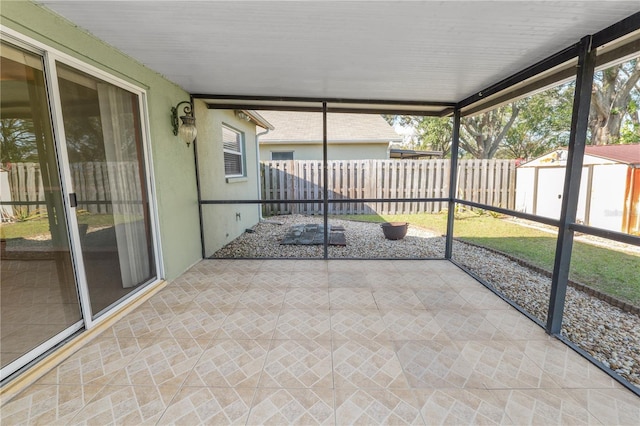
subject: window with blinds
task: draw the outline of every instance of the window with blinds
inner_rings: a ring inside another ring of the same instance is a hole
[[[227,127],[223,125],[222,129],[223,139],[223,147],[225,171],[225,177],[231,177],[244,176],[243,145],[243,135],[242,133]]]

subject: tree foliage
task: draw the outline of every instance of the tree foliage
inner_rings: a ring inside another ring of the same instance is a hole
[[[514,158],[531,159],[542,155],[558,147],[567,145],[569,140],[574,83],[559,86],[520,100],[516,102],[521,112],[519,118],[509,130],[497,156],[503,158]]]
[[[2,164],[11,163],[37,161],[37,152],[33,121],[17,118],[2,118],[0,121],[0,155]]]
[[[384,115],[384,118],[393,126],[398,126],[411,129],[411,134],[407,135],[404,142],[403,147],[407,149],[425,150],[432,151],[439,151],[443,153],[443,157],[450,156],[452,128],[452,119],[447,117],[429,117],[405,115]]]
[[[640,141],[640,118],[637,105],[640,104],[640,58],[636,58],[595,73],[592,93],[589,123],[590,143],[594,145],[600,145],[622,143],[631,143]]]
[[[499,107],[490,111],[470,117],[466,117],[461,121],[460,136],[460,147],[474,158],[481,159],[489,159],[494,157],[507,134],[514,124],[520,112],[520,106],[516,103]]]

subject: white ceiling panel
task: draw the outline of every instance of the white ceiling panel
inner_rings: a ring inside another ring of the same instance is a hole
[[[44,0],[40,3],[178,84],[190,93],[236,95],[456,102],[575,43],[585,35],[597,32],[640,10],[639,1],[519,1],[375,2],[323,1],[309,2],[239,1],[211,2],[179,1],[74,1]]]

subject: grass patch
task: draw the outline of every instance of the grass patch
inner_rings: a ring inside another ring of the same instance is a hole
[[[31,219],[23,221],[8,223],[2,223],[0,230],[1,239],[26,238],[50,233],[49,222],[46,217],[44,218]],[[79,224],[86,224],[92,227],[114,226],[114,217],[110,214],[80,214],[77,218]]]
[[[454,226],[454,235],[458,239],[500,251],[522,259],[531,264],[552,272],[556,247],[556,234],[528,227],[489,215],[479,214],[472,212],[456,213],[456,220]],[[628,254],[582,242],[575,241],[572,254],[570,280],[583,283],[602,292],[640,306],[640,256]],[[342,219],[372,222],[405,221],[414,226],[429,229],[441,234],[445,234],[447,214],[416,214],[414,215],[359,215],[335,216]]]

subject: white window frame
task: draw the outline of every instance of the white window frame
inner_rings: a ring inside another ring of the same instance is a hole
[[[245,155],[245,151],[244,147],[245,143],[245,136],[243,132],[233,127],[223,123],[222,126],[223,154],[223,158],[225,173],[225,178],[233,178],[244,177],[246,176]],[[236,173],[228,174],[226,171],[226,159],[224,159],[224,154],[228,154],[235,155],[239,157],[239,163],[241,168],[240,173]],[[238,151],[226,148],[224,144],[224,134],[225,130],[233,133],[237,135],[238,140],[239,144],[239,149]]]

